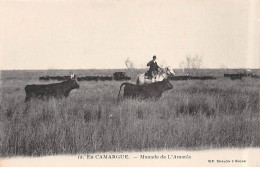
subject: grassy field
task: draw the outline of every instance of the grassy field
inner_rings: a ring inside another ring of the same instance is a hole
[[[260,147],[260,79],[245,78],[233,81],[223,77],[223,72],[235,72],[239,70],[200,70],[200,74],[218,76],[217,80],[203,81],[199,80],[179,81],[171,81],[174,87],[173,89],[164,93],[161,99],[157,101],[149,100],[142,101],[133,99],[117,101],[117,96],[121,82],[115,81],[93,82],[85,81],[79,82],[80,88],[71,92],[69,97],[65,99],[52,99],[48,101],[34,100],[24,104],[25,94],[24,88],[26,84],[39,83],[50,83],[55,81],[40,82],[37,77],[48,75],[68,75],[69,70],[50,70],[46,71],[1,71],[0,102],[0,157],[24,155],[35,156],[116,151],[146,151],[168,149],[187,149],[191,150],[233,147]],[[112,75],[115,70],[73,70],[78,76],[95,75]],[[138,72],[142,74],[143,70],[126,71],[134,83]],[[176,74],[181,74],[181,70],[176,70]],[[258,75],[260,70],[254,70]]]

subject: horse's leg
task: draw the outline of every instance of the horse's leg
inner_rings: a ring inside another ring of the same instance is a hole
[[[151,83],[155,82],[155,81],[157,74],[156,76],[154,72],[151,73],[152,77],[151,81],[153,81]]]
[[[142,80],[140,84],[146,84],[145,80],[146,81],[144,74],[140,77],[142,77],[141,80]]]

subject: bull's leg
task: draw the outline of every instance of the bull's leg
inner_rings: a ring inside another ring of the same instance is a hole
[[[68,97],[70,92],[65,92],[64,97],[67,98]]]
[[[31,94],[26,94],[26,97],[24,102],[25,102],[29,101],[32,96]]]
[[[30,101],[28,100],[31,99],[27,96],[26,95],[25,101],[24,102]]]
[[[127,93],[124,93],[123,97],[126,98],[132,97],[131,96],[131,94]]]
[[[156,100],[157,100],[162,97],[162,93],[158,93],[160,94],[156,94],[155,99]]]

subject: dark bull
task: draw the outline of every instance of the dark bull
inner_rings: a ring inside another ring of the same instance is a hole
[[[76,80],[76,76],[74,75],[72,75],[70,79],[66,81],[60,83],[48,84],[44,84],[38,85],[34,84],[30,85],[26,85],[25,88],[26,96],[25,101],[27,101],[31,99],[32,98],[48,98],[53,97],[57,98],[68,97],[71,90],[73,89],[77,89],[80,87]]]
[[[118,101],[119,99],[120,93],[122,86],[123,86],[125,85],[124,92],[123,98],[131,97],[135,98],[140,97],[144,99],[150,98],[154,98],[157,99],[161,97],[163,92],[164,92],[173,88],[173,85],[166,79],[162,80],[164,81],[155,82],[150,84],[138,85],[133,84],[129,83],[123,83],[121,84],[118,96]]]

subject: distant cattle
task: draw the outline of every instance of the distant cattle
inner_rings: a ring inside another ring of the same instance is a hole
[[[124,86],[125,85],[123,98],[124,97],[125,98],[130,97],[137,98],[139,97],[145,99],[149,98],[153,98],[157,99],[161,97],[163,92],[164,92],[173,88],[173,85],[166,79],[162,80],[164,81],[155,82],[150,84],[138,85],[133,84],[129,83],[123,83],[121,84],[118,96],[118,101],[119,99],[120,93],[122,86]]]
[[[39,80],[55,80],[62,81],[70,79],[70,76],[42,76],[44,77],[39,77]]]
[[[198,76],[190,76],[189,78],[192,80],[200,80],[202,78]]]
[[[42,76],[44,77],[39,77],[39,80],[49,80],[50,79],[49,76]]]
[[[233,80],[239,79],[240,81],[242,78],[242,76],[241,75],[237,75],[235,76],[231,76],[230,79]]]
[[[224,74],[224,77],[229,77],[231,80],[242,79],[242,77],[245,77],[245,75],[240,73],[236,74]]]
[[[224,75],[224,77],[228,77],[233,80],[238,79],[242,79],[242,77],[247,77],[256,78],[260,78],[260,76],[256,74],[254,74],[250,71],[248,71],[244,73],[227,74],[226,72]]]
[[[254,78],[260,78],[260,76],[256,74],[252,74],[251,77]]]
[[[203,76],[203,78],[201,79],[206,80],[213,80],[218,79],[216,77],[212,76]]]
[[[76,76],[74,75],[72,75],[70,79],[60,83],[48,84],[44,84],[38,85],[34,84],[30,85],[26,85],[25,88],[26,96],[25,101],[27,101],[31,99],[32,98],[48,98],[53,97],[58,98],[67,97],[72,89],[78,89],[79,87],[79,86],[76,80]]]
[[[97,80],[106,81],[110,81],[114,78],[111,76],[102,76],[96,75],[98,76],[92,76],[78,77],[77,80],[80,81],[99,81]]]
[[[114,77],[114,80],[130,80],[131,78],[132,77],[128,77],[125,73],[126,72],[116,72],[112,75],[114,76],[107,76],[99,75],[91,76],[77,77],[77,81],[100,81],[98,80],[103,81],[112,81]],[[67,80],[71,77],[69,76],[43,76],[38,78],[40,79],[38,80],[55,80],[62,81]]]
[[[181,75],[179,76],[169,76],[168,79],[171,80],[177,81],[182,80],[213,80],[217,78],[213,76],[195,76],[185,75]]]
[[[114,80],[120,81],[118,80],[131,80],[131,77],[128,77],[125,72],[115,72],[114,74],[113,72]]]
[[[111,76],[99,76],[99,80],[104,81],[108,81],[106,80],[110,81],[114,78]]]
[[[188,75],[182,75],[178,76],[169,76],[168,79],[171,80],[179,81],[180,80],[189,80],[190,78],[190,76]]]

